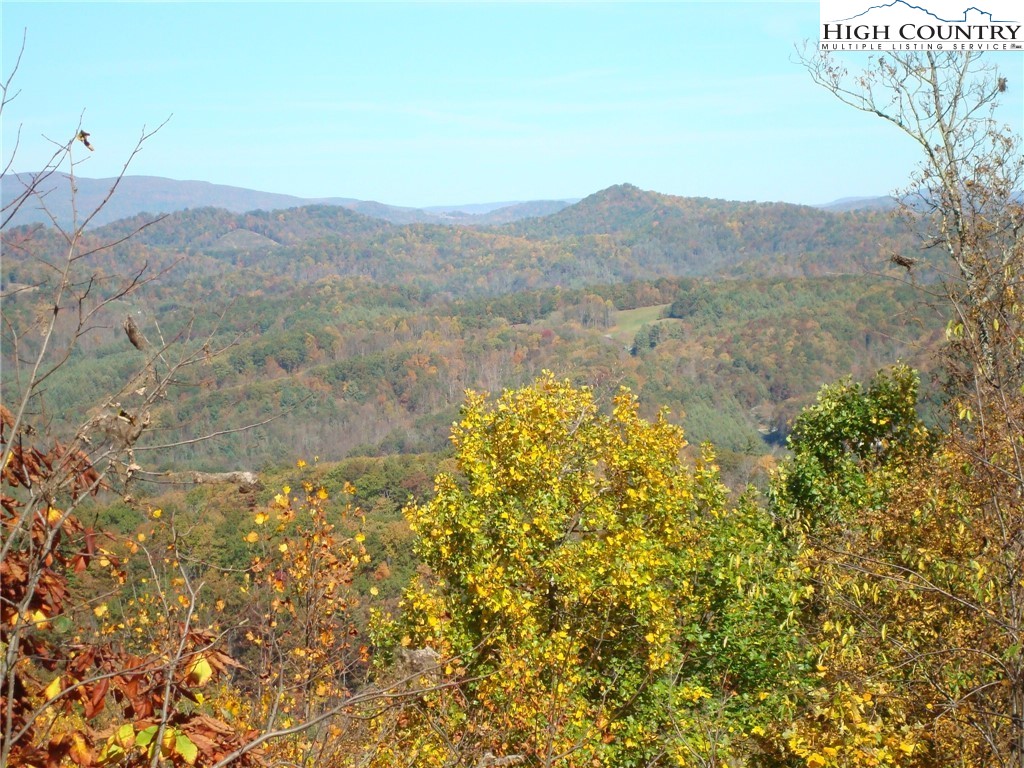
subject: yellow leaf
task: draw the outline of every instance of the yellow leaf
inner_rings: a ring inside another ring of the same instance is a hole
[[[134,726],[130,723],[120,726],[112,738],[116,743],[126,749],[131,748],[135,742],[135,733]]]
[[[89,765],[93,763],[93,756],[87,742],[82,734],[76,732],[72,734],[70,754],[71,760],[80,765]]]
[[[60,694],[63,689],[60,676],[58,676],[48,685],[44,691],[44,695],[47,701],[53,699]]]
[[[211,665],[205,655],[199,655],[193,661],[187,671],[186,679],[189,684],[201,687],[207,683],[212,676],[213,670]]]
[[[827,759],[818,753],[814,753],[807,758],[807,768],[824,768],[827,764]]]
[[[174,753],[175,744],[177,733],[173,728],[168,727],[164,732],[162,739],[160,753],[162,758],[170,759]]]

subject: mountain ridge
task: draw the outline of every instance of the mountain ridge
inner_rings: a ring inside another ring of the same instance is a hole
[[[162,214],[207,207],[219,208],[235,213],[289,209],[319,205],[337,206],[395,224],[452,224],[466,226],[487,226],[509,224],[529,218],[552,215],[600,193],[583,198],[477,203],[417,208],[346,197],[307,198],[197,180],[177,180],[158,176],[124,176],[119,182],[117,191],[89,224],[93,228],[142,214]],[[53,218],[66,227],[72,221],[71,184],[67,174],[57,173],[49,176],[40,187]],[[75,176],[77,211],[93,211],[105,199],[117,178],[96,179]],[[891,207],[891,197],[849,197],[813,207],[829,210],[848,210]],[[0,198],[5,208],[22,193],[33,177],[30,173],[10,173],[3,177]],[[35,200],[28,200],[11,221],[11,225],[38,223],[51,224],[51,218]],[[627,184],[607,188],[611,190],[621,188],[640,189]]]
[[[315,205],[338,206],[375,218],[398,224],[423,223],[453,223],[476,226],[504,223],[528,215],[540,205],[549,212],[570,204],[575,200],[512,201],[417,208],[346,197],[307,198],[197,180],[177,180],[158,176],[131,175],[120,178],[91,178],[75,176],[74,183],[77,193],[76,206],[79,212],[96,210],[117,181],[117,193],[111,197],[90,223],[93,228],[143,213],[162,214],[197,208],[213,207],[239,214],[260,210],[284,210]],[[65,173],[53,173],[38,185],[52,218],[66,226],[72,222],[71,178]],[[31,185],[34,174],[21,172],[3,176],[0,197],[4,209]],[[29,199],[10,222],[13,226],[35,223],[51,223],[51,218],[36,200]]]

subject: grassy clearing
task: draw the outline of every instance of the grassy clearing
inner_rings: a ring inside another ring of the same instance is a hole
[[[626,346],[631,345],[636,333],[643,324],[656,322],[663,317],[670,304],[660,304],[635,309],[618,311],[614,313],[614,325],[606,331],[612,338]]]

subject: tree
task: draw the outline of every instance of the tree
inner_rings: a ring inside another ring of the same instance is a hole
[[[795,727],[792,748],[819,766],[860,764],[857,749],[872,748],[871,759],[911,765],[1023,766],[1024,757],[1024,581],[1024,504],[1022,449],[1024,319],[1018,293],[1024,266],[1021,138],[994,121],[994,110],[1007,82],[977,54],[924,52],[876,57],[865,72],[852,75],[827,55],[804,60],[814,80],[855,109],[880,116],[911,137],[922,148],[923,162],[902,199],[901,213],[942,256],[914,262],[897,253],[893,258],[926,292],[941,284],[949,318],[944,365],[951,427],[928,446],[912,432],[893,436],[905,450],[892,461],[865,464],[856,447],[871,437],[875,422],[854,417],[856,444],[828,445],[828,441],[848,434],[848,402],[827,393],[814,417],[815,429],[797,428],[794,458],[776,485],[778,509],[806,535],[802,556],[820,591],[808,616],[818,627],[823,659],[818,710],[831,725]],[[823,505],[820,491],[830,488],[828,474],[811,475],[826,459],[842,470]],[[859,742],[848,725],[853,714],[872,736]]]
[[[1022,317],[1017,295],[1024,255],[1024,161],[1020,136],[994,118],[1000,96],[1006,89],[1006,79],[977,52],[928,52],[874,56],[866,70],[852,75],[828,53],[802,59],[813,80],[853,108],[882,118],[908,136],[921,148],[923,159],[900,200],[902,215],[922,237],[926,248],[939,249],[944,257],[924,263],[900,261],[908,269],[925,272],[920,282],[939,277],[951,314],[947,334],[952,343],[948,362],[961,396],[979,402],[1013,396],[1024,380],[1019,342],[1022,336]]]
[[[42,183],[63,172],[74,194],[77,145],[88,146],[80,125],[63,142],[56,142],[53,157],[3,209],[4,249],[28,253],[35,262],[19,284],[6,285],[3,298],[4,398],[11,406],[0,406],[0,498],[2,601],[0,678],[2,710],[0,765],[57,765],[66,757],[79,764],[91,765],[99,751],[109,757],[136,740],[154,763],[162,755],[192,764],[196,747],[172,715],[180,699],[190,696],[197,663],[224,670],[225,658],[191,621],[194,604],[184,597],[185,618],[167,623],[173,637],[162,654],[138,656],[103,643],[97,622],[106,612],[106,603],[82,601],[74,583],[89,566],[104,570],[111,584],[123,585],[126,577],[109,538],[81,522],[76,512],[84,498],[116,486],[123,491],[138,469],[133,452],[140,437],[152,423],[152,411],[175,377],[207,356],[193,345],[137,344],[140,360],[132,375],[68,435],[51,434],[45,384],[69,359],[80,340],[110,318],[114,307],[136,293],[153,277],[146,268],[118,277],[107,276],[95,265],[95,256],[117,245],[91,237],[85,230],[97,212],[79,212],[74,204],[72,224],[44,232],[6,227],[20,207],[35,200],[46,210]],[[144,732],[117,730],[106,743],[88,728],[58,727],[72,707],[87,722],[103,712],[108,694],[147,725]],[[2,111],[11,103],[13,71],[3,84]],[[129,160],[153,134],[144,130]],[[13,163],[13,155],[5,164],[5,175]],[[145,338],[135,327],[136,340]]]
[[[845,383],[824,389],[817,404],[799,417],[790,440],[793,456],[781,468],[773,487],[775,513],[798,543],[799,560],[814,590],[802,613],[807,636],[817,653],[820,682],[809,694],[810,705],[790,730],[790,746],[797,755],[825,766],[876,764],[1017,766],[1021,626],[1018,599],[1021,568],[1020,545],[1006,537],[1020,534],[1022,519],[1012,476],[996,466],[978,466],[970,442],[957,430],[945,435],[929,432],[915,415],[917,377],[904,367],[878,375],[869,387]],[[989,449],[1009,453],[1019,436],[988,434]]]
[[[786,553],[764,512],[748,502],[730,510],[708,451],[691,471],[683,462],[683,434],[663,417],[649,423],[638,416],[636,399],[625,390],[615,400],[610,414],[601,413],[591,393],[546,374],[524,390],[507,391],[492,404],[484,395],[470,393],[453,433],[459,474],[440,474],[433,501],[407,509],[426,571],[410,585],[402,603],[403,613],[381,631],[379,643],[410,653],[430,653],[460,686],[423,699],[389,724],[384,764],[403,754],[419,765],[475,764],[489,754],[544,765],[718,765],[747,755],[753,764],[786,699],[794,639],[785,629],[793,582]]]
[[[798,524],[800,530],[814,536],[827,532],[841,533],[850,525],[857,524],[858,510],[884,503],[892,472],[899,472],[919,457],[928,455],[932,438],[917,413],[919,378],[909,367],[899,365],[888,371],[879,372],[867,386],[848,380],[824,387],[818,394],[817,403],[803,410],[794,424],[787,442],[792,454],[774,478],[773,487],[775,507],[785,520]]]
[[[932,719],[899,650],[893,646],[908,647],[901,632],[910,624],[914,609],[899,600],[902,584],[894,587],[883,578],[875,578],[873,565],[906,548],[913,526],[904,531],[893,518],[894,498],[916,465],[929,461],[934,441],[916,413],[918,377],[911,369],[901,366],[879,373],[867,387],[847,380],[821,389],[816,403],[799,414],[787,443],[793,453],[773,478],[771,493],[772,508],[784,532],[794,541],[808,588],[800,613],[806,639],[815,653],[818,682],[807,691],[807,703],[789,731],[789,749],[813,766],[919,764],[915,758],[925,755],[921,734],[924,722]],[[888,520],[884,535],[878,524],[881,519]]]

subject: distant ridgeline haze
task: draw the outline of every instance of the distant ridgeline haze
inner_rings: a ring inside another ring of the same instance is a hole
[[[526,217],[548,215],[576,201],[561,200],[439,206],[424,209],[396,206],[350,198],[303,198],[199,181],[179,181],[160,177],[126,176],[118,184],[116,193],[93,220],[93,225],[98,226],[141,213],[159,214],[204,207],[214,207],[237,213],[256,210],[281,210],[313,205],[339,206],[373,217],[399,224],[414,223],[455,223],[471,225],[485,225],[506,223]],[[64,226],[69,225],[73,215],[70,178],[60,173],[48,177],[38,188],[44,195],[49,214],[36,202],[20,209],[12,224],[51,223],[51,215]],[[95,179],[75,177],[77,211],[92,211],[105,199],[115,179]],[[4,206],[25,190],[32,180],[32,173],[11,173],[2,179],[2,198]]]

